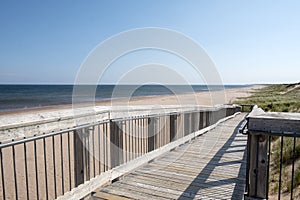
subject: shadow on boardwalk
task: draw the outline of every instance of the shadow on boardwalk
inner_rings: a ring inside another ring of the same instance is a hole
[[[178,199],[195,198],[197,193],[202,189],[212,187],[216,187],[231,184],[235,184],[231,199],[243,199],[243,194],[242,189],[243,191],[245,183],[244,181],[245,177],[246,157],[247,154],[245,149],[234,150],[230,150],[231,148],[242,147],[247,147],[244,145],[233,145],[233,141],[243,141],[246,139],[237,139],[239,132],[239,128],[242,123],[241,121],[236,127],[234,131],[230,137],[227,141],[219,150],[215,155],[207,164],[193,181],[186,189]],[[237,178],[231,178],[219,180],[213,180],[215,181],[208,180],[216,167],[221,166],[232,165],[234,164],[241,164],[239,172]],[[231,153],[235,153],[237,152],[244,152],[242,160],[237,160],[225,162],[221,162],[221,158],[226,154]],[[198,185],[198,187],[194,186]]]

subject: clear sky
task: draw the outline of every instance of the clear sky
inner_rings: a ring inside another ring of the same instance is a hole
[[[73,83],[77,72],[81,64],[91,50],[98,44],[109,37],[120,32],[135,28],[150,27],[159,27],[172,29],[183,33],[197,41],[214,61],[224,83],[229,84],[273,83],[294,82],[300,82],[300,1],[282,1],[268,0],[244,1],[238,0],[234,1],[194,0],[181,1],[171,0],[121,0],[117,1],[109,0],[83,0],[79,1],[71,0],[27,1],[1,0],[0,5],[0,83]]]

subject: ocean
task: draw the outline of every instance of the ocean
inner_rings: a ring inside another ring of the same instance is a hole
[[[0,112],[16,110],[21,110],[31,108],[38,108],[59,105],[72,104],[73,85],[0,85]],[[158,85],[145,85],[141,86],[131,85],[118,85],[117,87],[114,85],[98,85],[96,88],[96,92],[94,96],[96,101],[108,100],[112,98],[132,97],[153,96],[160,95],[181,94],[195,92],[201,92],[208,91],[208,87],[205,85],[170,85],[166,86]],[[95,100],[83,93],[79,101],[85,102]],[[224,89],[247,87],[250,85],[225,85]],[[87,91],[92,87],[84,85],[86,86],[81,86],[83,91]],[[219,90],[223,88],[223,86],[214,86],[212,90]]]

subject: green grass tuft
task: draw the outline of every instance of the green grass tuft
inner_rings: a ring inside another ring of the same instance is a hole
[[[240,104],[255,104],[259,106],[261,108],[266,111],[279,112],[300,112],[300,83],[296,83],[298,84],[289,84],[271,85],[255,91],[250,97],[240,98],[236,101],[233,103]]]

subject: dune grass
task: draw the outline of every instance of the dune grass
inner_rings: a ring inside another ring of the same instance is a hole
[[[244,98],[237,98],[239,99],[233,103],[240,104],[255,104],[259,106],[261,108],[266,111],[277,112],[300,112],[300,83],[295,83],[297,84],[282,84],[270,85],[260,89],[254,91],[252,95],[248,97]]]

